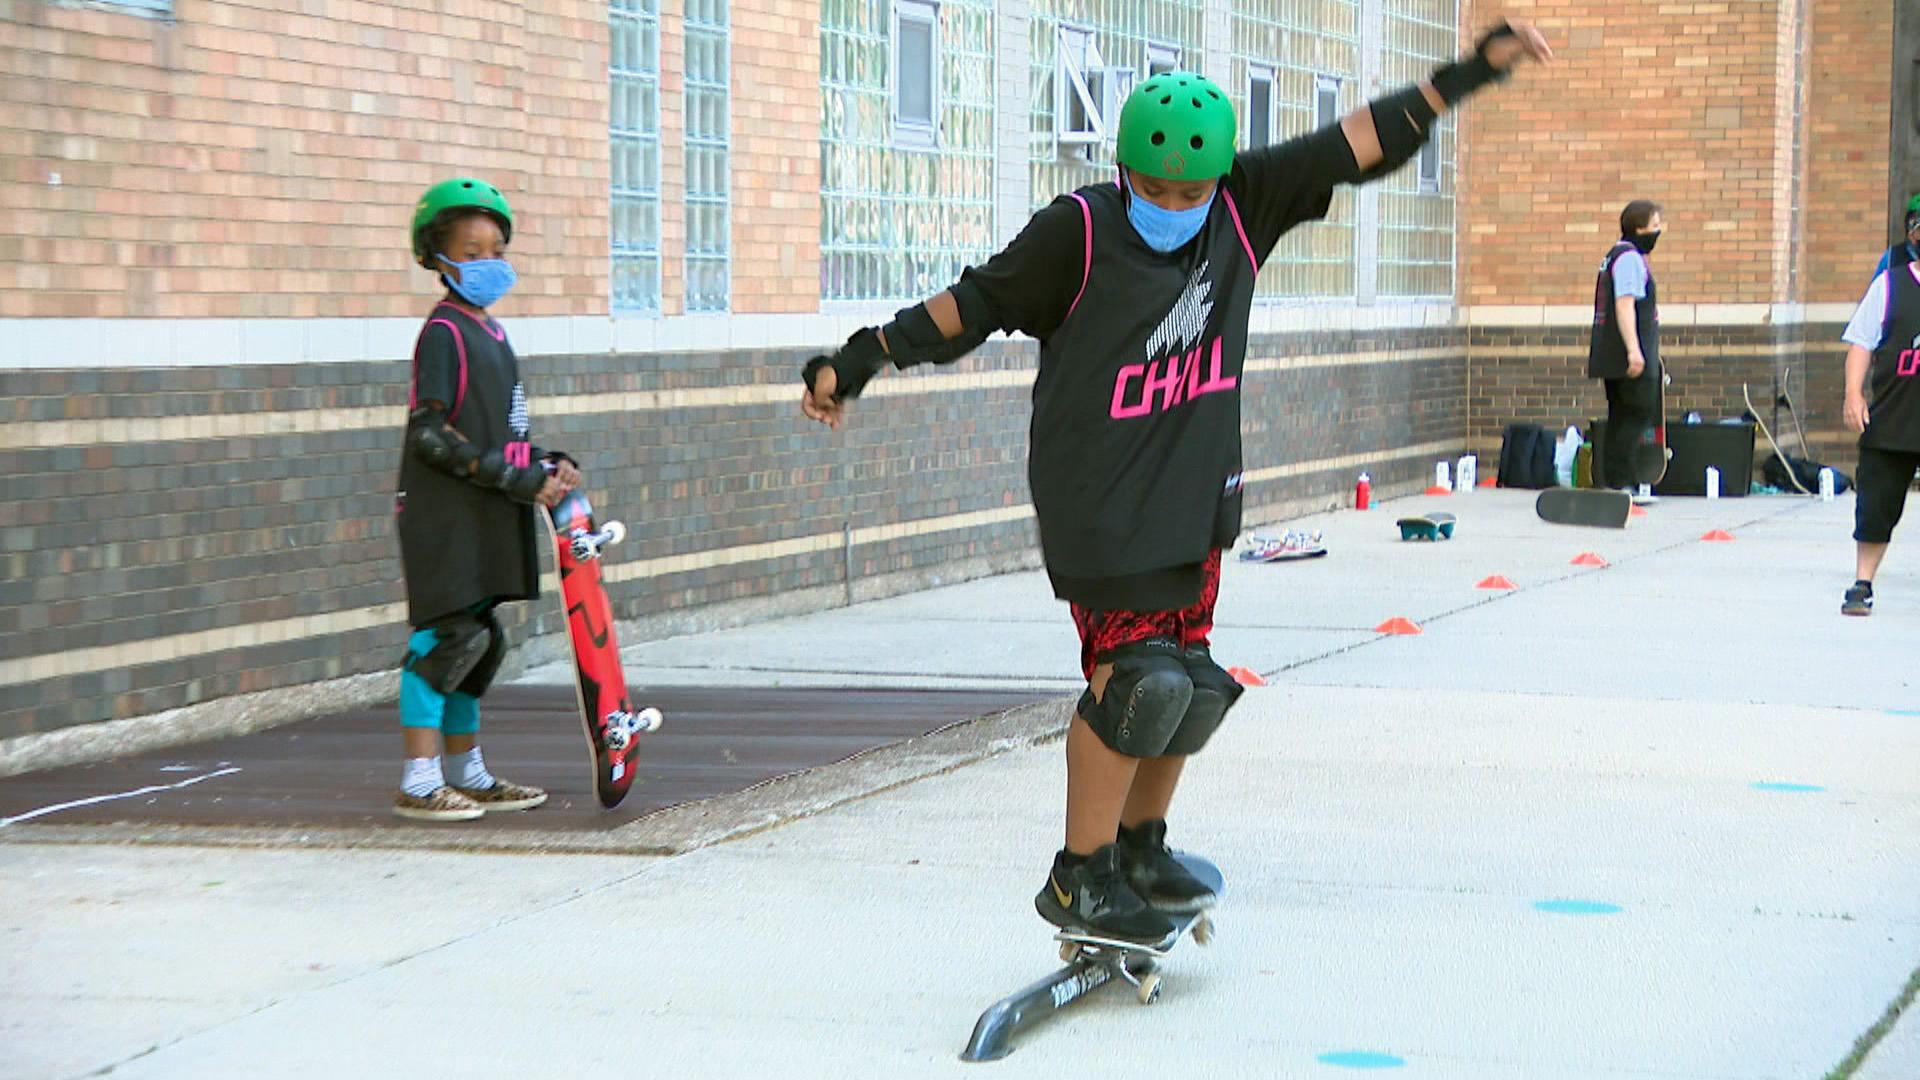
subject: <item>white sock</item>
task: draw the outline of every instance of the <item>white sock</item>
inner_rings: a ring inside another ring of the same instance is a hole
[[[487,770],[482,759],[480,747],[476,746],[462,754],[444,756],[447,774],[452,785],[471,790],[483,790],[493,787],[497,781]]]
[[[425,797],[445,785],[439,757],[407,758],[404,768],[401,789],[404,793],[416,797]]]

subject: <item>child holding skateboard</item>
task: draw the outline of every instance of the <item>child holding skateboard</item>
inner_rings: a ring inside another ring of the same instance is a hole
[[[431,312],[416,343],[396,502],[397,525],[412,632],[402,662],[400,709],[406,759],[393,813],[406,818],[436,821],[472,820],[488,812],[531,809],[546,801],[546,792],[502,779],[489,773],[477,744],[480,699],[500,667],[508,643],[492,611],[501,602],[532,599],[539,594],[533,505],[553,506],[582,480],[571,458],[530,445],[527,405],[514,354],[500,325],[486,312],[517,280],[504,255],[514,225],[508,203],[496,188],[479,179],[457,178],[431,186],[416,205],[412,223],[412,251],[420,266],[438,273],[449,291]]]
[[[1022,331],[1042,342],[1034,396],[1029,474],[1045,563],[1056,595],[1068,602],[1081,639],[1081,670],[1089,683],[1068,729],[1066,838],[1035,901],[1042,916],[1064,929],[1138,942],[1160,942],[1175,928],[1167,912],[1193,912],[1212,904],[1215,892],[1176,861],[1166,843],[1168,809],[1187,757],[1203,748],[1242,690],[1208,654],[1222,549],[1234,541],[1241,519],[1240,384],[1256,273],[1284,232],[1326,214],[1335,186],[1382,178],[1417,155],[1438,115],[1528,57],[1545,60],[1552,52],[1532,25],[1513,19],[1480,38],[1473,53],[1315,133],[1236,155],[1237,118],[1224,90],[1199,74],[1171,72],[1145,79],[1125,101],[1118,123],[1115,179],[1062,196],[1040,211],[1006,249],[939,294],[805,365],[804,415],[838,429],[852,399],[888,364],[953,363],[996,330]]]

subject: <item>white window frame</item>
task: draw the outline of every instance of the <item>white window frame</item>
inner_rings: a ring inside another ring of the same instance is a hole
[[[1151,78],[1156,75],[1181,69],[1182,51],[1179,46],[1148,41],[1146,48],[1145,67],[1141,78]]]
[[[936,147],[939,141],[940,93],[940,20],[937,0],[896,0],[892,5],[889,76],[889,97],[893,139],[897,145],[916,147]],[[901,114],[901,25],[905,20],[924,23],[929,27],[931,68],[923,74],[928,83],[929,119],[924,122],[916,118],[903,118]]]
[[[1245,144],[1250,150],[1273,144],[1275,134],[1277,69],[1271,64],[1249,64],[1247,71],[1247,114],[1244,135]],[[1254,124],[1255,83],[1265,83],[1267,90],[1267,104],[1265,120],[1266,142],[1256,142]]]
[[[1054,130],[1056,146],[1082,146],[1105,142],[1108,130],[1101,90],[1110,81],[1102,76],[1107,72],[1092,29],[1063,24],[1056,27]],[[1071,128],[1068,121],[1076,101],[1087,118],[1087,127]]]
[[[1436,127],[1430,134],[1428,139],[1417,155],[1417,179],[1418,191],[1422,193],[1436,194],[1440,192],[1440,178],[1441,168],[1439,138],[1440,132]]]
[[[1326,75],[1315,75],[1315,103],[1316,129],[1338,122],[1340,118],[1339,98],[1342,82],[1339,77]],[[1332,99],[1331,109],[1324,108],[1329,94]]]

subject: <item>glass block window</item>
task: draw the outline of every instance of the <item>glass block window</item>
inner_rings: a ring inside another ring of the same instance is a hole
[[[1450,113],[1437,124],[1430,141],[1414,163],[1380,183],[1379,264],[1377,270],[1377,292],[1380,297],[1446,297],[1452,295],[1455,234],[1455,124]],[[1389,89],[1427,78],[1434,67],[1458,53],[1455,0],[1384,0],[1383,88]]]
[[[611,291],[613,309],[622,312],[657,313],[660,307],[661,280],[660,225],[659,54],[658,0],[610,0],[608,16],[610,33]]]
[[[685,0],[686,226],[686,309],[690,312],[722,312],[729,308],[730,229],[729,204],[729,0]]]
[[[1080,186],[1114,178],[1113,131],[1121,104],[1137,80],[1156,70],[1199,66],[1203,50],[1203,0],[1034,0],[1030,23],[1031,75],[1030,163],[1034,209]]]
[[[1249,146],[1258,145],[1263,124],[1273,144],[1319,128],[1359,104],[1359,5],[1357,0],[1236,0],[1232,18],[1232,92],[1243,115],[1242,130]],[[1257,288],[1258,297],[1342,298],[1356,295],[1356,223],[1352,188],[1337,188],[1326,220],[1298,227],[1281,239],[1263,270]]]
[[[829,301],[919,300],[952,284],[966,266],[985,260],[994,251],[994,0],[822,0],[820,37],[822,97],[822,298]],[[923,88],[912,76],[932,70],[936,79]]]

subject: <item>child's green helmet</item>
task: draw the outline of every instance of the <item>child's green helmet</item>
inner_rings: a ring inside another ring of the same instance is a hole
[[[1122,107],[1118,125],[1116,157],[1123,166],[1141,174],[1173,180],[1212,180],[1227,174],[1232,168],[1238,124],[1229,98],[1213,81],[1198,73],[1174,71],[1153,76],[1136,86]]]
[[[437,253],[426,250],[428,233],[437,220],[446,213],[466,209],[477,209],[490,215],[499,225],[506,240],[510,241],[512,232],[512,214],[506,199],[496,187],[478,178],[462,177],[439,182],[430,187],[417,202],[412,221],[412,245],[416,258],[425,259]]]

